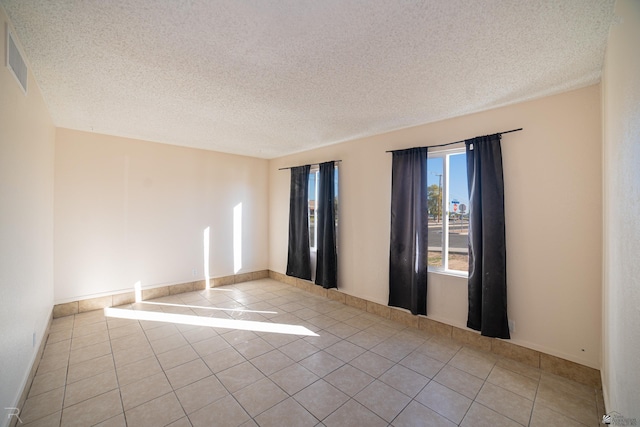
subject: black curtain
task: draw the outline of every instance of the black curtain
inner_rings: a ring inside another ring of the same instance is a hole
[[[465,141],[466,147],[469,200],[469,265],[468,288],[468,328],[480,331],[483,336],[493,337],[506,339],[510,338],[507,315],[506,260],[505,220],[504,211],[504,190],[500,134],[480,137]]]
[[[315,283],[326,288],[337,288],[337,264],[336,241],[335,214],[334,162],[328,162],[319,164],[319,188],[318,194],[319,204],[317,212],[317,219],[318,223],[317,232],[317,261]]]
[[[427,272],[427,237],[428,233],[427,212],[427,148],[413,148],[393,152],[392,175],[391,224],[389,278],[389,305],[409,309],[413,315],[426,314]]]
[[[309,177],[310,165],[295,167],[291,168],[290,202],[289,223],[288,259],[286,275],[308,280],[311,280],[311,269],[309,239],[308,200],[308,195]]]

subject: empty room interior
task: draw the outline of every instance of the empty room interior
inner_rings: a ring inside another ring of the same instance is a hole
[[[0,0],[2,58],[0,91],[0,426],[561,426],[634,425],[640,422],[640,214],[640,2],[636,0],[444,1],[147,1]]]

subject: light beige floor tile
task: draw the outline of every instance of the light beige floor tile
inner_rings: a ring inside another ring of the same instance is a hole
[[[105,318],[103,310],[92,310],[94,311],[89,311],[81,313],[75,315],[74,323],[74,327],[82,326],[91,324],[98,323],[106,322],[106,318]]]
[[[535,380],[539,382],[541,375],[541,370],[510,359],[505,358],[501,358],[496,362],[496,366],[500,366],[500,367],[511,371]]]
[[[139,326],[139,322],[135,319],[131,319],[112,317],[106,317],[107,326],[109,330],[115,329],[126,326],[135,325]],[[119,308],[126,309],[126,305]]]
[[[111,339],[112,352],[116,353],[123,350],[127,350],[131,348],[143,345],[145,346],[149,346],[149,342],[144,332],[140,331],[135,331],[133,333],[119,337]]]
[[[405,407],[412,399],[380,381],[376,380],[356,395],[354,399],[373,412],[388,422],[391,422]]]
[[[323,351],[320,351],[298,362],[303,366],[320,377],[327,375],[345,364],[344,362],[337,358]]]
[[[105,355],[79,363],[68,366],[67,379],[67,384],[71,384],[76,382],[102,373],[114,369],[114,364],[113,357],[110,353]]]
[[[68,367],[69,357],[68,352],[67,354],[60,354],[55,356],[45,357],[43,356],[38,365],[37,374],[42,374]]]
[[[291,343],[299,339],[299,337],[295,335],[287,334],[282,334],[266,332],[263,332],[259,334],[264,340],[271,344],[274,348],[278,349],[281,347]],[[308,336],[304,338],[309,338]]]
[[[221,333],[221,337],[231,345],[234,346],[241,343],[250,341],[258,337],[255,333],[251,331],[241,330],[231,330],[222,334]]]
[[[199,355],[193,349],[190,345],[185,345],[158,355],[157,354],[157,358],[164,371],[199,358]]]
[[[311,344],[319,349],[324,349],[330,346],[335,344],[341,340],[341,338],[329,332],[325,331],[320,331],[317,336],[307,336],[302,339]]]
[[[461,422],[472,402],[470,399],[432,380],[415,398],[418,402],[428,407],[456,424]]]
[[[433,337],[416,349],[416,351],[423,353],[432,358],[445,363],[449,362],[456,354],[460,350],[461,346],[459,343],[449,338],[439,337]]]
[[[476,398],[476,402],[481,404],[523,425],[528,425],[533,407],[533,402],[525,398],[500,387],[494,385],[486,381]]]
[[[538,381],[503,368],[496,365],[486,380],[488,382],[494,384],[526,398],[533,401],[535,398],[538,386]]]
[[[246,362],[245,358],[233,348],[231,347],[210,354],[202,358],[212,372],[216,374],[239,364]]]
[[[556,425],[566,427],[583,427],[586,425],[571,419],[560,413],[554,411],[544,405],[534,404],[531,420],[529,427],[546,427]],[[592,425],[596,425],[597,420],[594,420]]]
[[[227,389],[232,393],[233,393],[258,381],[265,377],[261,372],[248,362],[245,362],[216,374],[218,378]]]
[[[321,421],[322,420],[349,400],[349,397],[325,381],[320,379],[293,396],[297,402],[301,404],[304,408]]]
[[[270,380],[271,379],[290,395],[293,395],[313,383],[320,378],[305,368],[298,364],[293,364],[269,376]]]
[[[428,378],[433,378],[444,367],[444,363],[418,352],[413,352],[399,362],[400,364]]]
[[[323,378],[328,382],[343,392],[352,397],[354,396],[372,382],[375,381],[373,377],[360,370],[355,368],[350,365],[344,365]]]
[[[394,362],[384,357],[370,351],[368,351],[350,361],[349,364],[365,372],[374,377],[380,376],[395,364]]]
[[[66,330],[72,330],[74,321],[74,316],[66,316],[64,317],[56,318],[52,320],[50,328],[50,332],[56,332]]]
[[[215,376],[211,375],[177,390],[175,392],[186,413],[189,414],[204,407],[229,394],[225,388]]]
[[[101,321],[97,323],[89,324],[77,325],[77,319],[76,321],[76,325],[74,325],[72,337],[77,338],[84,336],[107,331],[107,325],[105,321]]]
[[[446,365],[434,378],[435,381],[471,399],[475,399],[484,382],[477,377],[449,365]]]
[[[199,327],[194,328],[182,333],[182,334],[187,341],[192,344],[201,341],[211,338],[218,335],[214,329],[210,327],[199,326]]]
[[[251,419],[249,416],[235,399],[230,395],[226,396],[189,415],[189,419],[194,427],[229,426],[238,426]]]
[[[114,417],[123,412],[119,390],[113,390],[64,409],[62,413],[61,427],[82,427],[96,424]]]
[[[33,380],[31,387],[29,391],[28,397],[33,397],[39,394],[41,394],[63,386],[66,384],[67,368],[61,368],[56,370],[41,374],[36,375]]]
[[[188,418],[189,417],[183,417],[167,425],[167,427],[192,427],[192,425]]]
[[[347,338],[347,341],[366,349],[370,349],[376,346],[385,340],[385,338],[365,330],[366,331],[361,331]]]
[[[60,427],[61,411],[59,411],[52,414],[39,419],[32,422],[26,423],[22,423],[18,422],[15,426],[24,427]]]
[[[60,411],[62,408],[64,393],[64,387],[60,387],[40,394],[36,396],[27,399],[19,415],[23,423],[30,423],[31,422]]]
[[[388,339],[372,348],[371,351],[384,357],[395,362],[398,362],[410,354],[414,350],[413,346],[403,345],[395,340]]]
[[[151,342],[160,339],[164,339],[170,336],[174,335],[179,334],[179,332],[175,325],[171,324],[163,323],[146,324],[141,322],[141,325],[147,338]]]
[[[258,336],[257,338],[244,342],[234,345],[234,348],[240,353],[247,359],[252,359],[259,356],[269,352],[275,348]]]
[[[122,413],[114,417],[108,419],[96,425],[95,427],[127,427],[127,426],[124,413]]]
[[[197,353],[202,357],[206,356],[225,349],[232,348],[221,336],[216,336],[194,343],[192,346]]]
[[[318,420],[292,398],[289,398],[269,409],[255,418],[261,427],[271,427],[294,426],[304,427],[307,426],[311,427],[318,424]]]
[[[541,375],[540,384],[545,387],[552,388],[559,391],[582,398],[589,401],[593,401],[595,394],[595,389],[591,387],[570,380],[544,371]]]
[[[120,387],[124,409],[128,410],[172,391],[172,389],[163,372],[161,372],[125,386]]]
[[[152,348],[155,354],[158,355],[171,350],[184,346],[189,345],[185,338],[180,334],[174,334],[167,337],[154,340],[150,342]]]
[[[331,346],[326,348],[325,351],[330,354],[338,358],[347,363],[364,353],[366,350],[360,347],[345,340],[342,340]]]
[[[86,346],[75,350],[71,350],[69,358],[69,364],[71,365],[93,359],[101,356],[106,355],[111,353],[111,347],[109,341],[99,343]]]
[[[74,350],[90,345],[108,341],[109,339],[109,334],[107,330],[98,332],[78,337],[74,337],[71,341],[71,349]]]
[[[47,343],[44,350],[42,358],[45,359],[52,358],[65,355],[69,356],[71,345],[71,340],[66,340],[60,341],[53,343]]]
[[[361,331],[359,329],[354,327],[343,323],[339,321],[339,322],[332,325],[324,329],[328,332],[343,339],[346,339],[351,336]]]
[[[60,330],[56,332],[50,332],[47,338],[47,343],[50,344],[56,343],[61,341],[70,340],[72,336],[72,329],[68,329],[64,330]]]
[[[415,401],[413,401],[392,421],[392,426],[397,427],[454,427],[457,425],[443,417],[434,411]]]
[[[469,409],[462,422],[459,426],[463,427],[521,427],[518,423],[478,403],[474,402]]]
[[[165,371],[166,375],[174,390],[185,386],[211,375],[212,373],[202,359],[198,358],[198,359],[186,363]]]
[[[147,342],[145,344],[120,350],[113,353],[114,360],[117,367],[136,362],[150,357],[154,357],[155,355],[151,347]]]
[[[162,369],[156,358],[152,356],[135,362],[117,367],[116,370],[120,387],[133,383],[148,377],[162,372]]]
[[[281,402],[289,397],[286,393],[281,390],[277,385],[267,378],[264,378],[233,394],[236,399],[250,416],[254,417]]]
[[[250,362],[256,367],[265,375],[270,375],[296,362],[278,350],[273,350],[269,352],[252,359]]]
[[[453,357],[449,363],[450,365],[475,376],[483,380],[487,378],[495,363],[485,359],[479,358],[467,353],[460,351]]]
[[[323,421],[322,425],[329,427],[358,427],[362,426],[373,427],[383,427],[388,425],[388,423],[371,411],[366,408],[355,400],[351,399],[330,415]]]
[[[594,419],[598,419],[597,406],[595,398],[591,401],[567,392],[563,390],[554,388],[541,381],[536,398],[535,402],[575,420],[587,425],[592,424]]]
[[[110,328],[109,331],[109,336],[111,340],[125,337],[131,335],[143,333],[143,329],[136,321],[135,323],[123,325],[118,327]]]
[[[414,425],[510,426],[531,421],[530,425],[598,425],[603,400],[596,390],[523,364],[472,348],[446,337],[435,336],[269,279],[159,298],[155,301],[130,305],[125,308],[249,320],[266,321],[305,326],[318,336],[301,336],[104,317],[102,310],[53,320],[47,343],[22,414],[34,425],[96,425],[112,427],[145,423],[181,427],[204,425],[314,425],[318,426],[383,425],[405,426]],[[126,421],[121,401],[126,402]]]
[[[297,362],[319,351],[319,349],[311,344],[310,344],[302,339],[297,340],[283,346],[279,347],[279,350],[285,354],[293,360]]]
[[[429,378],[419,374],[399,364],[395,365],[378,378],[379,380],[412,398],[416,396],[424,387],[429,382]]]
[[[321,329],[325,329],[332,325],[333,325],[338,322],[337,320],[333,319],[330,317],[323,314],[321,314],[321,315],[307,319],[307,322],[320,328]]]
[[[163,426],[184,417],[185,414],[181,406],[174,393],[169,393],[127,411],[125,413],[127,425],[139,427],[152,427]]]
[[[65,391],[64,406],[65,408],[104,393],[118,388],[118,384],[116,376],[115,369],[111,369],[102,373],[67,385]]]

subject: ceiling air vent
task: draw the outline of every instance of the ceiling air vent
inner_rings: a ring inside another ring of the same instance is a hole
[[[7,50],[6,48],[7,55],[6,62],[7,66],[14,76],[25,94],[27,93],[28,70],[25,62],[19,48],[14,34],[10,31],[8,25],[6,29],[7,37]]]

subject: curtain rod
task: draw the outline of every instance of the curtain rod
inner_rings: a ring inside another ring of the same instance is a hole
[[[443,144],[427,146],[425,147],[418,147],[421,148],[443,147],[445,146],[462,143],[466,141],[467,140],[459,140],[461,141],[457,141]],[[496,133],[493,135],[501,134],[499,135],[520,131],[524,129],[522,128],[517,128],[519,129],[514,129],[506,131]],[[389,150],[385,152],[390,153],[391,153],[395,151],[401,151],[405,149],[399,149],[397,150]]]
[[[284,170],[291,169],[295,167],[300,167],[298,166],[292,166],[290,167],[285,167],[277,169],[279,170]],[[343,161],[341,160],[330,160],[332,161],[327,161],[329,162],[338,163]],[[311,163],[313,164],[309,164],[309,166],[313,166],[321,164],[319,163]],[[305,165],[299,165],[302,166],[307,166]],[[324,163],[328,163],[326,162],[321,162]]]

